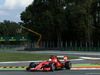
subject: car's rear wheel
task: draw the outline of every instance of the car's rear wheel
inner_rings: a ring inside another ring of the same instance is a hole
[[[70,70],[72,66],[72,65],[70,61],[67,61],[65,64],[65,68]]]
[[[50,63],[49,65],[50,67],[50,71],[55,71],[55,67],[54,63]]]

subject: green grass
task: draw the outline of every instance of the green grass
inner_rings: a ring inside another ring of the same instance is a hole
[[[100,65],[90,64],[73,64],[72,67],[100,67]]]
[[[46,60],[50,58],[50,55],[40,54],[34,54],[22,53],[18,53],[4,52],[0,52],[0,62],[14,61],[32,61],[36,60],[34,61],[39,60]],[[68,57],[68,59],[78,59],[78,57]]]
[[[68,59],[79,59],[79,57],[68,56]]]
[[[39,60],[47,59],[51,56],[49,55],[44,55],[38,54],[34,54],[20,53],[16,53],[4,52],[0,52],[0,62],[9,61],[26,61]]]

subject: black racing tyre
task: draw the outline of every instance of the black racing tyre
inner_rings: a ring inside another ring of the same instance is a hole
[[[55,64],[54,63],[50,63],[49,65],[50,67],[50,71],[55,71]]]
[[[67,61],[65,64],[65,68],[69,70],[71,69],[72,65],[70,61]]]
[[[26,68],[27,72],[30,68],[28,67]]]
[[[32,61],[29,65],[29,68],[35,68],[36,66],[37,65],[33,62]]]

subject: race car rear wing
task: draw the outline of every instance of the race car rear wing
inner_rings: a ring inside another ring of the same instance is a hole
[[[64,58],[64,61],[66,64],[67,60],[67,56],[57,56],[57,58]]]

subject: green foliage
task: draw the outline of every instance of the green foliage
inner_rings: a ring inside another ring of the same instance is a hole
[[[19,27],[20,24],[15,22],[11,22],[6,20],[3,21],[5,22],[0,22],[0,37],[8,37],[6,36],[11,37],[16,36],[14,37],[19,36],[25,36],[25,32],[19,33],[18,34],[18,29],[20,29],[20,25]],[[15,42],[17,43],[13,42],[0,42],[0,44],[15,44],[19,43],[18,44],[22,42]]]
[[[99,40],[100,38],[99,34],[100,36],[100,0],[93,0],[93,2],[91,6],[91,14],[93,18],[95,30],[94,31],[93,39],[95,40]]]
[[[58,42],[61,42],[61,32],[64,25],[63,23],[64,21],[65,16],[64,15],[64,7],[63,9],[64,5],[64,1],[58,0],[60,1],[52,0],[54,1],[48,0],[35,0],[31,5],[27,7],[25,11],[21,13],[21,18],[23,22],[24,22],[26,27],[31,28],[31,29],[36,31],[42,34],[42,36],[43,40],[48,41],[52,41],[56,40],[57,41],[58,39]],[[31,37],[35,38],[36,35],[34,36],[31,35]],[[23,16],[25,15],[26,17]]]
[[[21,19],[23,22],[24,23],[19,23],[22,25],[39,33],[42,34],[42,41],[52,41],[57,42],[74,40],[77,41],[88,41],[90,47],[91,45],[91,41],[95,40],[99,40],[100,38],[100,4],[100,0],[34,0],[34,2],[32,2],[32,4],[27,7],[26,8],[21,14]],[[9,22],[4,21],[4,23],[0,23],[0,28],[3,28],[0,31],[0,36],[5,35],[5,36],[20,35],[15,32],[11,32],[14,31],[15,31],[17,27],[16,28],[16,23],[11,24]],[[28,37],[29,37],[34,41],[38,40],[39,36],[30,32],[28,32]],[[60,45],[61,44],[57,45],[60,46]],[[11,26],[6,26],[9,25]],[[8,25],[5,25],[6,24]],[[10,27],[12,28],[9,28]],[[5,33],[6,32],[8,33]]]
[[[66,16],[68,17],[66,17],[68,21],[67,20],[67,24],[69,28],[68,27],[69,31],[68,29],[68,34],[70,37],[69,36],[70,41],[71,39],[76,40],[87,40],[91,39],[92,29],[93,31],[93,25],[92,16],[90,14],[90,8],[92,0],[85,0],[87,1],[81,0],[74,0],[76,1],[73,0],[73,3],[72,0],[70,0],[72,1],[66,4],[68,4],[66,10]],[[70,33],[72,34],[69,34]],[[73,36],[75,37],[72,37]]]
[[[26,24],[24,25],[30,28],[31,26],[31,29],[35,30],[42,34],[43,38],[42,39],[46,41],[55,41],[55,40],[59,42],[69,40],[85,40],[89,42],[91,42],[91,40],[93,37],[93,32],[95,27],[92,25],[94,25],[93,18],[94,18],[91,13],[92,11],[92,5],[94,1],[95,0],[52,0],[54,1],[50,0],[35,0],[32,4],[27,7],[25,11],[21,13],[21,17],[22,21]],[[31,36],[32,38],[32,35]]]
[[[19,27],[17,23],[8,21],[5,20],[3,23],[0,23],[0,36],[16,36],[17,32],[17,30]]]

